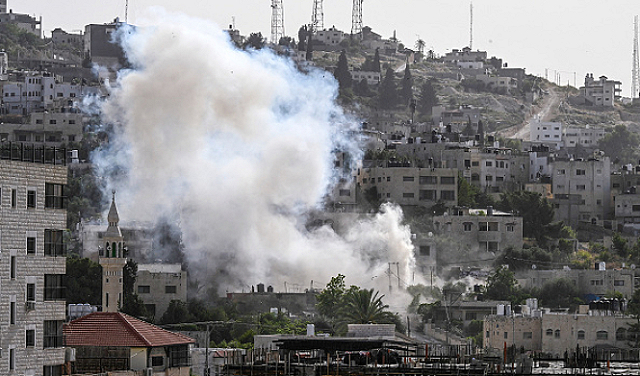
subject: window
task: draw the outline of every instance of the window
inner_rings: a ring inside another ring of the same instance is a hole
[[[523,332],[523,339],[532,339],[532,332]]]
[[[16,277],[16,256],[11,256],[10,259],[10,277],[11,279],[15,279]]]
[[[564,175],[566,174],[565,169],[561,169],[557,170],[557,175]]]
[[[506,224],[506,231],[509,232],[514,232],[515,228],[515,225],[513,224]]]
[[[472,230],[472,225],[474,225],[470,222],[464,222],[463,225],[463,230],[466,232],[468,232]]]
[[[465,320],[468,321],[475,320],[477,319],[477,315],[476,312],[466,312],[465,315]]]
[[[57,120],[55,119],[50,119],[49,123],[50,125],[54,125],[57,124]]]
[[[175,285],[166,285],[165,288],[165,293],[170,294],[175,294],[177,291],[177,289]]]
[[[44,235],[44,256],[65,256],[63,237],[63,230],[58,230],[46,229]]]
[[[586,174],[586,170],[582,169],[577,169],[576,171],[576,175],[584,175]]]
[[[62,330],[64,321],[60,320],[45,320],[44,325],[43,348],[55,348],[63,346],[63,337]]]
[[[9,370],[15,370],[15,350],[14,348],[10,348],[9,351]]]
[[[579,191],[583,191],[586,190],[586,185],[582,184],[584,185],[576,185],[576,189]]]
[[[44,301],[52,301],[63,300],[65,299],[64,286],[64,275],[60,274],[45,274],[44,283]]]
[[[66,208],[66,199],[64,189],[64,185],[61,184],[45,183],[45,207],[48,208],[62,209]]]
[[[442,185],[451,185],[455,184],[455,177],[446,177],[442,176],[440,180]]]
[[[414,177],[412,176],[403,176],[403,181],[406,182],[412,182],[414,181]]]
[[[420,176],[419,179],[419,184],[437,184],[437,177],[435,176]]]
[[[599,286],[603,285],[603,280],[591,280],[590,283],[593,286]]]
[[[28,283],[26,286],[26,301],[29,302],[35,302],[36,298],[35,297],[35,283]]]
[[[560,338],[560,330],[556,329],[558,330],[555,330],[554,335],[555,338]]]
[[[27,237],[26,242],[26,250],[27,254],[35,254],[36,252],[36,238],[34,237]]]
[[[472,161],[471,165],[474,167],[478,167],[479,165],[479,161]]]
[[[420,190],[419,193],[419,200],[431,200],[435,201],[436,199],[436,190]]]
[[[151,365],[154,367],[158,367],[163,366],[164,362],[164,360],[163,356],[153,356],[151,359]]]
[[[419,248],[420,255],[425,256],[430,256],[430,245],[420,245]]]
[[[410,193],[405,192],[404,194],[403,192],[403,198],[414,198],[414,193],[410,192]]]
[[[491,167],[492,165],[492,161],[486,161],[486,165],[487,167]]]
[[[17,191],[16,189],[12,189],[11,192],[11,207],[14,208],[17,206]]]
[[[585,331],[583,330],[579,330],[577,333],[577,339],[580,340],[584,340],[585,338]]]
[[[26,336],[25,341],[26,347],[35,347],[35,330],[33,329],[27,329],[26,332]]]
[[[601,330],[596,332],[596,340],[607,340],[608,338],[608,332],[603,330]]]
[[[551,329],[547,329],[545,333],[547,337],[548,336],[552,336],[553,334],[553,330]]]
[[[441,199],[445,201],[454,201],[455,199],[455,192],[451,190],[442,190],[441,193]]]
[[[339,192],[339,196],[350,196],[350,190],[348,189],[340,189]]]
[[[28,190],[27,193],[27,208],[35,208],[36,206],[36,191],[34,190]]]
[[[138,288],[138,293],[141,294],[146,294],[150,293],[150,286],[148,285],[139,285]]]
[[[504,339],[508,339],[508,332],[505,331],[503,337],[504,335]]]
[[[11,325],[15,325],[16,323],[16,303],[15,301],[11,301],[10,304],[10,318],[9,322]]]

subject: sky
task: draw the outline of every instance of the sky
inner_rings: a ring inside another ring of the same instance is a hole
[[[633,49],[633,18],[640,13],[640,2],[633,0],[604,1],[600,0],[473,0],[473,48],[487,51],[489,56],[501,57],[511,67],[523,67],[530,73],[553,80],[559,73],[561,84],[582,85],[586,73],[593,73],[596,78],[602,75],[622,82],[623,96],[630,96]],[[385,38],[395,34],[406,46],[413,47],[418,38],[424,39],[427,47],[441,55],[453,49],[458,49],[470,45],[470,0],[365,0],[363,4],[363,23]],[[235,19],[235,26],[244,35],[259,31],[268,38],[270,34],[271,0],[202,1],[198,0],[129,0],[127,17],[131,24],[143,25],[148,7],[159,6],[170,12],[179,12],[190,16],[212,21],[226,29]],[[111,22],[116,16],[124,21],[126,0],[8,0],[8,7],[16,12],[42,16],[44,36],[49,36],[52,29],[60,27],[69,32],[84,29],[85,24]],[[286,35],[296,36],[300,25],[310,22],[313,0],[283,0]],[[324,0],[324,26],[329,27],[335,25],[338,29],[349,32],[351,28],[352,0]]]

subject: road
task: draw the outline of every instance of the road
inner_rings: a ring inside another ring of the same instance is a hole
[[[541,121],[548,121],[552,119],[560,102],[560,97],[556,91],[552,88],[549,87],[548,94],[544,96],[542,106],[537,113],[534,113],[533,109],[525,118],[522,124],[510,127],[497,132],[496,132],[498,136],[502,136],[508,138],[512,138],[525,140],[529,140],[529,124],[532,120],[537,119]]]

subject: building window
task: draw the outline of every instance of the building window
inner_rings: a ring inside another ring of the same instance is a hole
[[[35,347],[35,330],[31,329],[27,329],[26,332],[25,341],[26,347]]]
[[[63,235],[63,230],[58,230],[46,229],[44,235],[44,256],[65,256],[64,246]]]
[[[13,371],[14,369],[15,371],[15,350],[14,348],[10,348],[9,351],[9,370]]]
[[[10,259],[10,277],[11,279],[15,279],[16,277],[16,256],[11,256]]]
[[[577,333],[577,339],[580,340],[584,340],[585,338],[585,331],[583,330],[579,330]]]
[[[45,183],[45,207],[48,208],[62,209],[66,208],[66,199],[64,189],[64,185],[61,184]]]
[[[466,232],[468,232],[472,230],[472,225],[474,225],[470,222],[464,222],[463,225],[463,230]]]
[[[508,339],[508,332],[505,331],[503,335],[504,339]]]
[[[35,254],[36,252],[36,238],[34,237],[27,237],[26,242],[26,250],[27,254]]]
[[[29,302],[35,302],[36,299],[35,294],[35,283],[28,283],[26,286],[26,301]]]
[[[599,340],[607,340],[608,338],[608,332],[603,330],[601,330],[596,332],[596,339]]]
[[[625,281],[623,280],[614,280],[614,286],[623,286],[625,285]]]
[[[419,179],[419,184],[423,185],[424,184],[433,184],[433,185],[437,184],[437,176],[420,176]]]
[[[545,333],[547,337],[548,336],[552,336],[553,334],[553,330],[551,329],[547,329]]]
[[[420,190],[419,193],[419,200],[430,200],[435,201],[436,199],[436,190]]]
[[[57,348],[63,346],[63,337],[62,330],[64,321],[60,320],[44,320],[44,334],[43,341],[44,341],[43,348]]]
[[[465,320],[468,321],[475,320],[477,319],[477,315],[476,312],[466,312],[465,315]]]
[[[441,199],[444,201],[454,201],[455,199],[455,192],[451,190],[442,190],[441,193]]]
[[[523,332],[523,339],[532,339],[532,332]]]
[[[9,322],[11,325],[15,325],[16,323],[16,303],[15,301],[11,301],[10,304],[10,318]]]
[[[454,185],[455,183],[455,177],[446,177],[444,176],[440,178],[440,180],[441,184],[446,185]]]
[[[493,181],[493,179],[492,175],[486,175],[485,178],[486,182],[487,180],[488,182]]]
[[[175,285],[166,285],[165,288],[165,293],[168,294],[175,294],[177,291],[177,289]]]
[[[36,191],[32,190],[28,190],[27,193],[27,208],[35,208],[36,206]]]
[[[430,256],[430,245],[420,245],[419,247],[419,251],[421,256]]]
[[[566,174],[565,169],[561,169],[557,170],[557,175],[564,175]]]
[[[576,185],[576,189],[579,191],[583,191],[586,190],[586,185]]]
[[[14,208],[17,206],[17,191],[16,189],[12,189],[11,192],[11,207]]]
[[[55,119],[50,119],[49,123],[50,125],[54,125],[57,124],[57,120]]]
[[[509,232],[514,232],[515,228],[515,225],[513,224],[506,224],[506,231]]]
[[[486,161],[486,167],[492,167],[492,161]]]
[[[350,196],[350,190],[348,189],[340,189],[339,192],[339,196]]]
[[[405,192],[404,194],[403,192],[403,198],[414,198],[414,193],[409,193]]]
[[[164,362],[164,360],[163,356],[153,356],[151,359],[151,365],[154,367],[159,367],[163,366]]]
[[[582,169],[577,169],[576,171],[576,175],[584,175],[586,174],[586,170]]]
[[[555,338],[560,338],[560,330],[556,329],[558,330],[555,330],[554,335]]]
[[[138,293],[141,294],[146,294],[150,293],[150,286],[148,285],[139,285],[138,288]]]
[[[414,177],[412,176],[403,176],[403,181],[406,182],[412,182],[414,181]]]
[[[45,274],[44,283],[44,301],[52,301],[63,300],[65,299],[64,286],[64,275],[60,274]]]

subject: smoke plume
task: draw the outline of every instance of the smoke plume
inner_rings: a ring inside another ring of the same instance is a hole
[[[346,275],[348,283],[387,291],[385,275],[389,262],[399,262],[402,276],[407,279],[414,261],[409,228],[402,225],[402,212],[397,206],[386,205],[379,214],[361,217],[339,236],[329,225],[311,229],[305,227],[308,213],[321,207],[324,198],[339,177],[334,168],[334,151],[341,150],[358,153],[358,143],[347,135],[358,131],[358,122],[351,119],[336,104],[337,84],[330,73],[316,68],[302,74],[291,61],[266,50],[248,52],[239,50],[230,43],[226,33],[209,22],[156,11],[140,28],[123,32],[123,47],[132,68],[120,72],[117,83],[102,107],[103,124],[113,125],[109,145],[92,156],[101,176],[112,176],[110,189],[116,189],[120,218],[145,222],[167,217],[181,230],[186,262],[193,277],[217,288],[218,292],[246,290],[248,286],[263,282],[281,291],[284,283],[306,285],[312,280],[322,286],[339,273]]]

